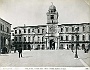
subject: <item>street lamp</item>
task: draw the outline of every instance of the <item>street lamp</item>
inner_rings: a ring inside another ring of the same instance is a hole
[[[76,34],[75,32],[76,38],[76,47],[75,58],[78,58],[77,50],[78,46],[77,40],[78,42],[77,38],[78,40],[77,32],[78,34],[78,28],[79,27],[75,28]]]

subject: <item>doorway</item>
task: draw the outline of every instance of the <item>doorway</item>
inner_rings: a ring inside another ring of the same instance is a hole
[[[55,50],[55,42],[52,38],[50,41],[50,50]]]

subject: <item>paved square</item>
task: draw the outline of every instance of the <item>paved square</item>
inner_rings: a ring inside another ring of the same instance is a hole
[[[34,50],[30,51],[28,50],[24,50],[23,52],[23,56],[24,57],[20,58],[19,59],[18,52],[16,53],[12,52],[9,54],[1,54],[0,57],[0,66],[3,67],[84,67],[83,63],[78,59],[76,59],[75,60],[74,55],[71,51],[72,50]],[[78,55],[80,55],[80,58],[83,58],[83,55],[81,54],[84,54],[85,57],[87,55],[84,53],[81,53],[84,51],[78,51]],[[87,58],[86,60],[84,58],[84,62],[85,61],[88,63],[86,64],[90,65],[89,62],[88,62],[87,61]],[[89,61],[90,61],[90,59],[88,55],[87,54],[88,57],[88,61]]]

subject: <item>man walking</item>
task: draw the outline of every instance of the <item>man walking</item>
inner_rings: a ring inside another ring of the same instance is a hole
[[[21,55],[22,58],[22,47],[20,46],[18,50],[19,54],[19,59]]]

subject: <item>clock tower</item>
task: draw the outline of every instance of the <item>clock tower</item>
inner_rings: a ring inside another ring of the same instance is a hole
[[[58,45],[58,13],[55,6],[53,4],[52,2],[52,4],[49,8],[48,12],[46,13],[47,17],[47,28],[46,41],[47,43],[46,44],[49,49],[55,49],[53,50],[57,49]]]
[[[52,4],[49,8],[48,12],[46,13],[47,15],[47,30],[48,28],[47,33],[48,33],[52,35],[56,34],[57,33],[58,23],[58,13],[55,6]]]

